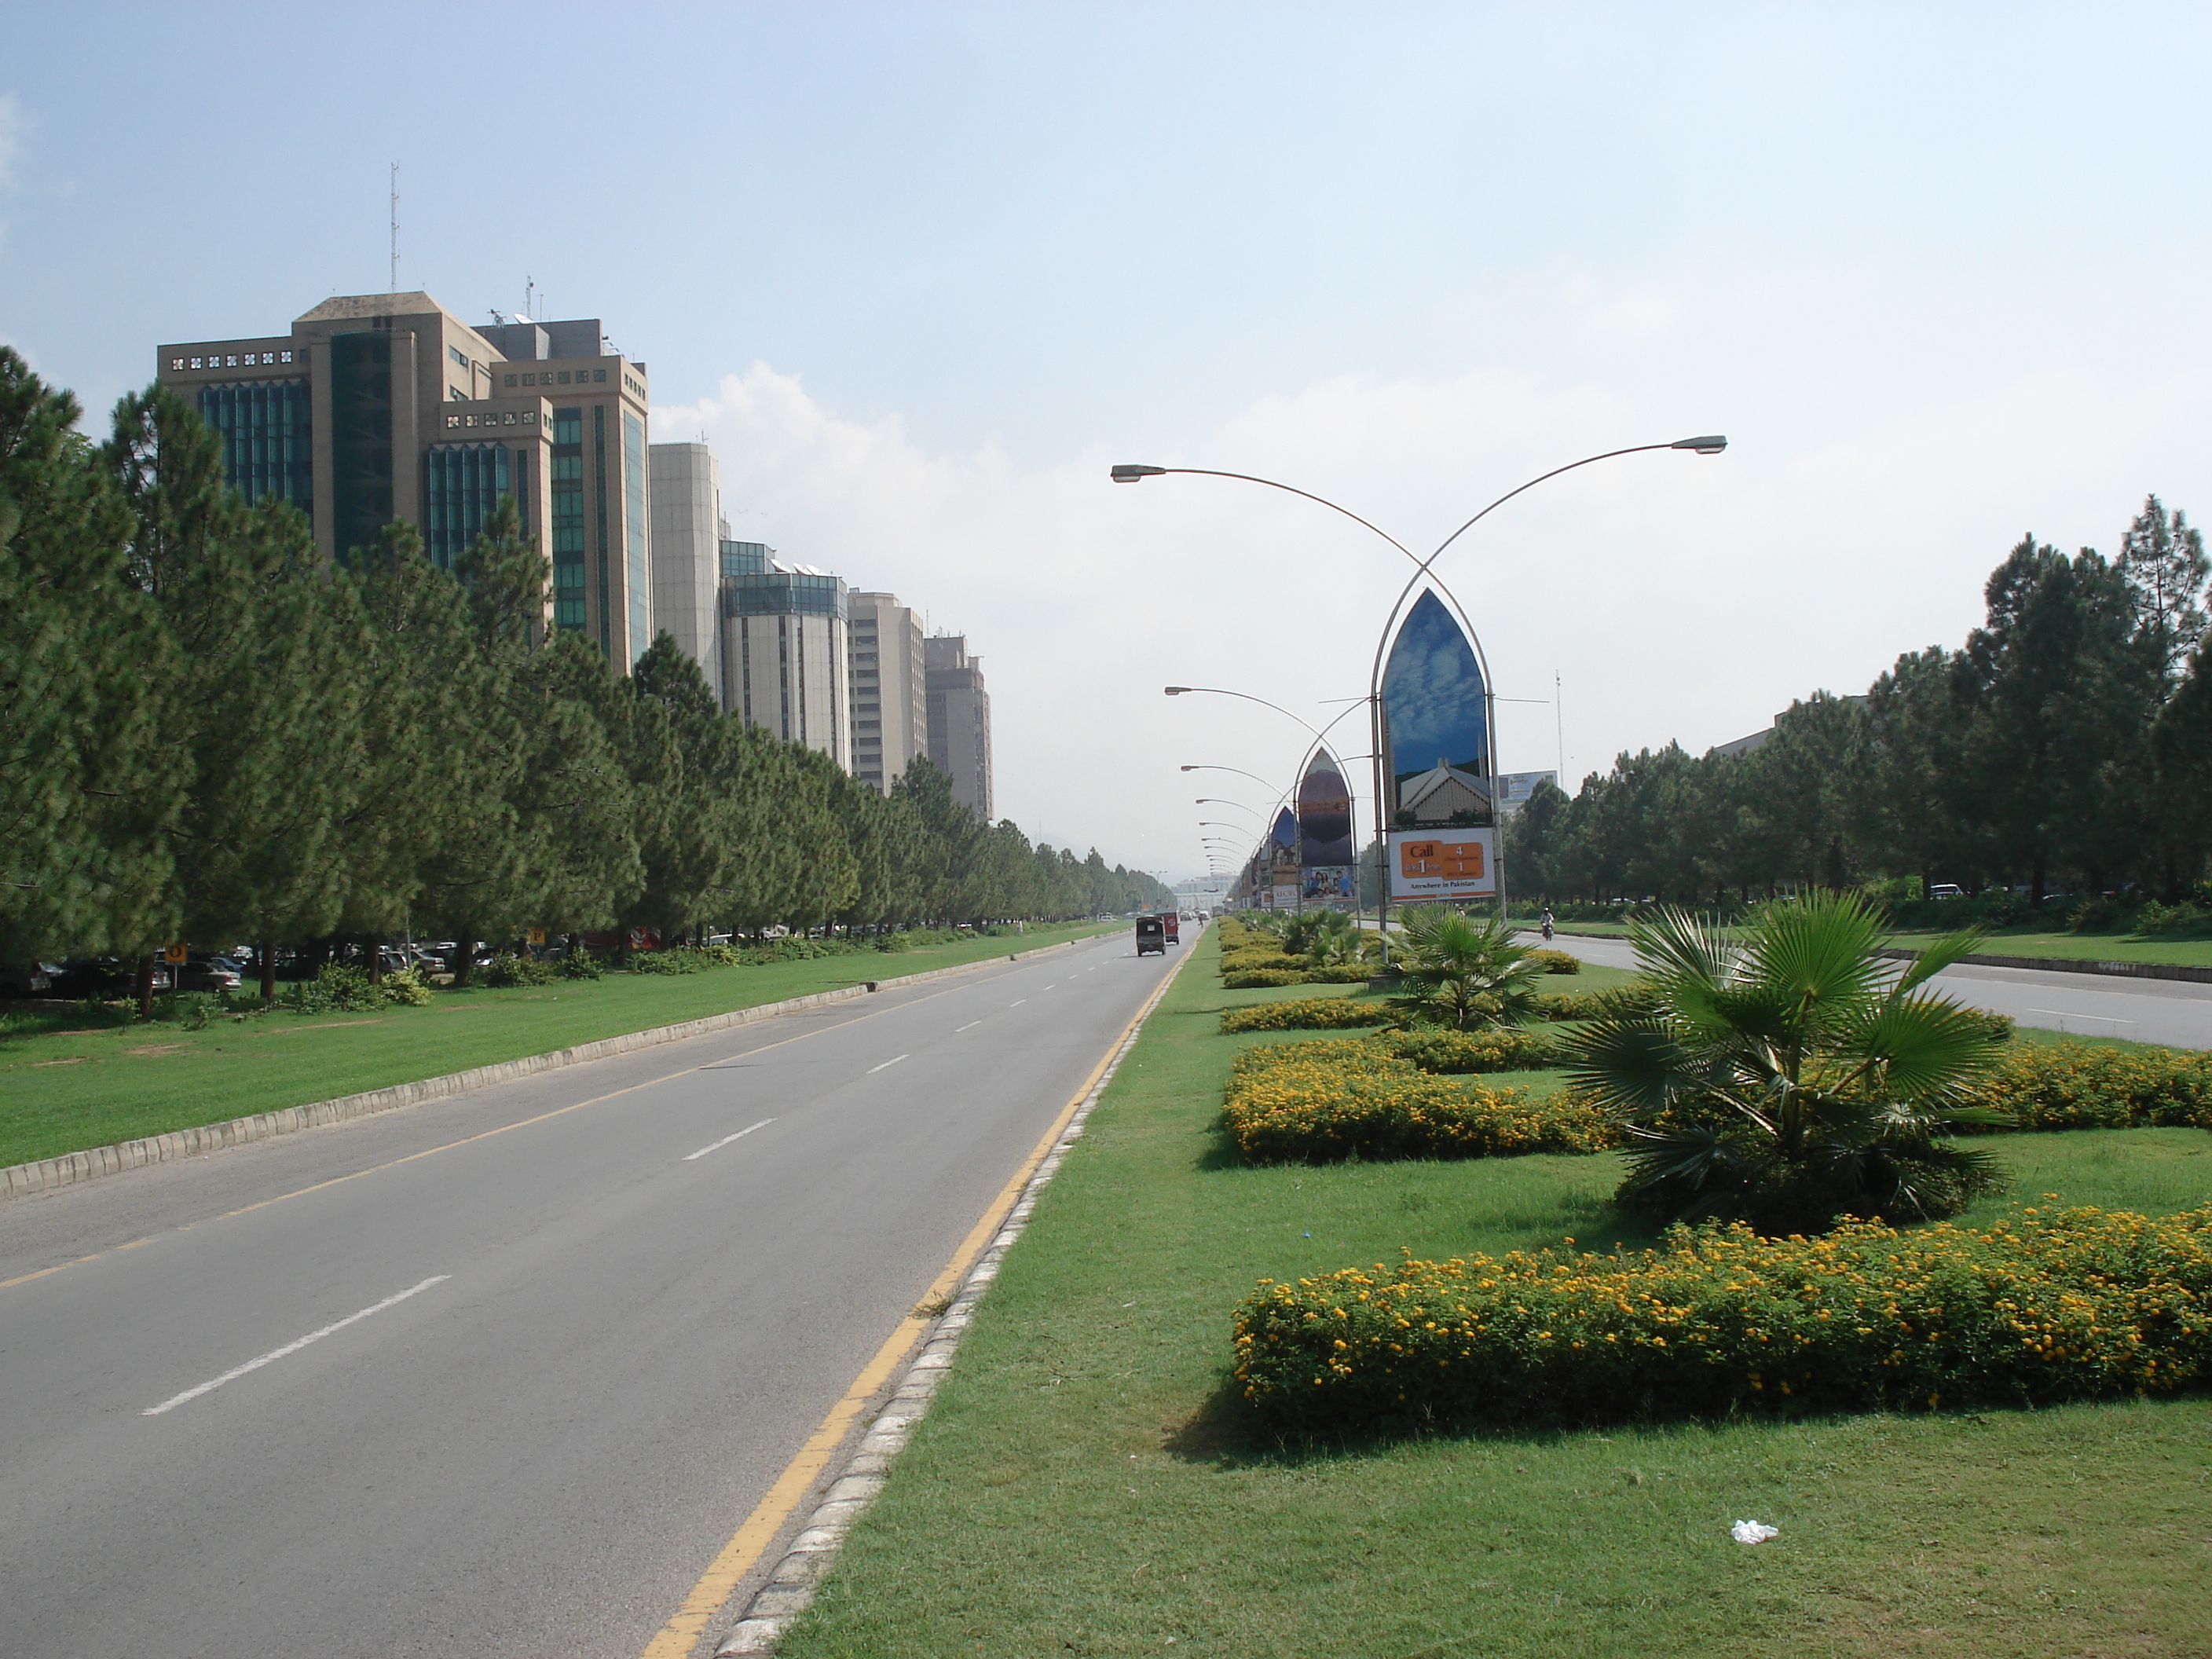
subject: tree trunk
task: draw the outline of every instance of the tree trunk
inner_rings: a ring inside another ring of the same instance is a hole
[[[149,952],[142,955],[138,962],[136,976],[135,993],[138,1018],[142,1022],[150,1020],[152,1017],[153,993],[155,957]]]
[[[371,986],[381,986],[383,973],[381,957],[381,939],[378,935],[363,935],[363,943],[367,954],[367,966]]]
[[[453,974],[452,987],[457,989],[465,988],[470,983],[475,947],[474,924],[471,923],[459,930],[458,955]]]
[[[276,995],[275,946],[273,941],[264,938],[258,945],[261,994],[264,1004],[273,1003]]]

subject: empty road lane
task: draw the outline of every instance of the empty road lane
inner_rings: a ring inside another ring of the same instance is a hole
[[[1051,953],[278,1140],[0,1205],[0,1656],[43,1659],[156,1651],[168,1659],[258,1656],[605,1656],[635,1659],[828,1409],[935,1277],[1168,969],[1118,934]]]

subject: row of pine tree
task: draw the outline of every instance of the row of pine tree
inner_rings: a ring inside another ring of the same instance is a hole
[[[123,399],[103,445],[77,431],[78,404],[0,347],[0,957],[149,951],[179,939],[222,945],[414,933],[472,939],[640,926],[674,939],[710,926],[748,931],[1056,918],[1127,909],[1167,896],[1151,877],[1028,841],[1011,821],[986,826],[954,799],[945,775],[919,760],[887,797],[854,781],[825,757],[723,714],[696,665],[664,633],[625,677],[580,636],[544,627],[549,568],[507,501],[450,573],[428,561],[415,527],[401,522],[335,570],[320,559],[304,515],[275,499],[248,507],[226,483],[221,441],[177,396],[158,388]]]
[[[1660,897],[1691,903],[1881,879],[2021,889],[2036,907],[2051,893],[2130,895],[2176,903],[2204,876],[2212,847],[2212,653],[2206,637],[2207,561],[2200,532],[2152,496],[2110,559],[2087,548],[2070,556],[2027,537],[1985,584],[1986,620],[1959,647],[1906,653],[1859,698],[1819,694],[1782,714],[1766,742],[1745,754],[1691,757],[1676,745],[1619,756],[1609,773],[1588,776],[1575,796],[1543,787],[1510,827],[1508,867],[1516,898],[1602,902]]]

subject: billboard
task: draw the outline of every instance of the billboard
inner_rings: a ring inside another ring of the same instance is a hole
[[[1356,857],[1352,835],[1352,799],[1339,765],[1324,748],[1316,750],[1298,788],[1297,799],[1302,865],[1307,868],[1350,865]]]
[[[1395,825],[1480,825],[1495,821],[1486,684],[1469,639],[1434,591],[1430,590],[1415,601],[1393,643],[1382,679],[1382,733],[1389,823]]]
[[[1276,884],[1269,890],[1272,896],[1272,908],[1278,910],[1295,910],[1298,908],[1299,887],[1294,883]]]
[[[1390,893],[1393,899],[1411,902],[1447,902],[1498,895],[1498,868],[1494,830],[1462,827],[1390,831],[1388,837]]]
[[[1306,904],[1325,904],[1348,902],[1354,896],[1353,866],[1347,865],[1309,866],[1302,872],[1302,896]]]

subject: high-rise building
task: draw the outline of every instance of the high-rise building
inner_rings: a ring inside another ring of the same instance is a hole
[[[649,450],[650,544],[653,628],[666,632],[699,665],[709,685],[720,694],[721,685],[720,602],[721,520],[718,466],[712,449],[703,442],[653,443]]]
[[[651,641],[646,367],[611,349],[597,319],[466,325],[424,292],[331,297],[295,320],[287,335],[160,346],[157,378],[193,404],[222,438],[228,479],[250,501],[275,493],[308,514],[323,554],[335,560],[375,543],[396,519],[419,524],[429,557],[447,568],[481,527],[501,495],[516,499],[526,533],[538,538],[552,560],[551,624],[592,638],[624,672]]]
[[[989,697],[984,685],[980,659],[969,656],[963,635],[931,637],[925,641],[925,657],[928,752],[933,763],[950,775],[955,797],[970,807],[985,823],[994,819]]]
[[[886,793],[915,757],[929,752],[924,641],[919,615],[888,592],[853,592],[849,597],[853,772],[862,781]]]
[[[848,594],[842,579],[813,568],[779,562],[773,550],[757,543],[724,541],[720,547],[722,700],[724,708],[786,740],[803,743],[828,755],[841,767],[850,771],[848,618]]]

